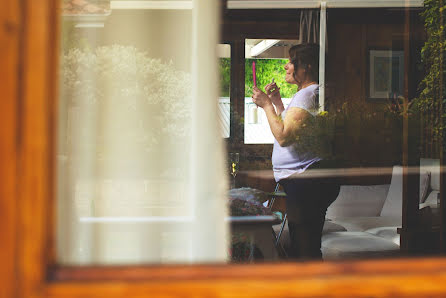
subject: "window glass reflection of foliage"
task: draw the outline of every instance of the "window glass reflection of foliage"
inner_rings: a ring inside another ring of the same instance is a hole
[[[424,20],[427,35],[427,39],[421,51],[421,57],[425,67],[426,74],[419,87],[421,91],[418,101],[420,109],[427,113],[433,113],[442,101],[444,103],[446,96],[446,90],[444,81],[445,75],[444,59],[446,44],[445,38],[444,21],[446,17],[446,10],[445,1],[433,0],[425,0],[423,12],[421,14]],[[441,124],[434,126],[434,136],[438,137],[444,128],[445,115],[443,112]]]
[[[297,90],[296,86],[286,83],[284,65],[289,61],[285,59],[245,59],[245,97],[251,97],[253,84],[252,73],[252,62],[256,61],[256,74],[257,84],[260,89],[264,90],[264,87],[274,79],[274,80],[281,89],[280,90],[282,98],[291,98]],[[221,83],[220,84],[220,96],[225,97],[229,97],[230,85],[230,58],[221,58],[219,62]]]
[[[131,115],[137,124],[133,123],[135,129],[123,130],[119,136],[123,143],[136,144],[149,152],[158,146],[161,140],[169,140],[176,145],[190,136],[189,123],[191,108],[190,104],[191,98],[190,90],[191,82],[190,74],[182,71],[176,70],[173,62],[166,63],[157,58],[152,58],[145,52],[130,46],[113,45],[98,47],[93,50],[87,49],[72,48],[61,56],[61,71],[64,94],[68,96],[71,106],[84,108],[88,111],[94,111],[100,108],[114,106],[113,111],[119,111],[119,116]],[[119,121],[115,120],[111,125],[120,125]],[[105,136],[99,136],[99,141]]]
[[[220,76],[220,96],[223,97],[229,97],[230,95],[230,76],[231,72],[230,71],[231,67],[230,66],[231,62],[230,58],[220,58],[219,64]]]

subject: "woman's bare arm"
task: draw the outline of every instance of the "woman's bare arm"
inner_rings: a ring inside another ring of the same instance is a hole
[[[288,109],[284,120],[279,116],[277,116],[276,112],[272,104],[270,105],[266,105],[263,107],[265,111],[271,130],[275,138],[278,142],[280,146],[285,147],[291,145],[294,141],[299,129],[304,122],[306,118],[311,114],[305,110],[300,108],[294,107]]]

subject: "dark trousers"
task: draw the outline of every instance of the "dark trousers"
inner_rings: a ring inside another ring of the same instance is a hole
[[[330,204],[335,200],[339,193],[340,188],[338,183],[332,180],[320,178],[315,179],[307,178],[303,174],[301,178],[285,179],[279,181],[287,195],[287,210],[288,222],[291,244],[290,250],[288,252],[289,257],[293,259],[322,259],[321,246],[322,229],[324,225],[326,212]]]

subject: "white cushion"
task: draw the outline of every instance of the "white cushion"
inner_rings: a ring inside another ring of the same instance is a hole
[[[327,218],[348,217],[379,216],[381,211],[389,189],[389,184],[384,185],[369,185],[365,186],[345,185],[341,186],[339,195],[335,201],[330,206],[327,210]]]
[[[401,226],[401,217],[387,217],[340,217],[332,219],[331,221],[342,226],[349,231],[365,231],[369,229],[382,227],[397,226]]]
[[[424,202],[426,199],[429,192],[431,180],[431,173],[427,171],[420,170],[420,186],[419,190],[420,194],[420,203],[424,203]]]
[[[383,216],[389,216],[402,217],[402,178],[403,170],[402,166],[394,166],[393,169],[391,182],[389,190],[380,215]],[[428,191],[430,188],[431,181],[432,179],[431,172],[420,168],[420,203],[423,203],[426,199]]]
[[[384,204],[380,216],[387,216],[402,217],[402,173],[403,171],[401,166],[394,166],[393,169],[391,182],[389,190]]]
[[[336,232],[327,234],[322,237],[322,243],[321,248],[324,259],[355,258],[380,257],[399,254],[400,249],[398,245],[389,240],[364,232]]]
[[[420,170],[422,171],[426,171],[431,173],[430,185],[430,189],[439,191],[440,189],[440,163],[439,159],[431,159],[421,158],[420,161]]]
[[[431,192],[428,196],[425,202],[431,205],[437,205],[437,198],[440,192],[435,190]]]
[[[435,190],[431,192],[430,192],[425,202],[420,204],[419,207],[421,209],[428,206],[432,208],[439,208],[438,204],[437,203],[437,198],[440,192]]]
[[[325,234],[333,232],[348,231],[343,226],[337,223],[333,222],[329,220],[326,220],[324,224],[322,234]]]
[[[347,231],[344,227],[336,223],[329,221],[325,221],[323,228],[322,234],[324,235],[325,234],[335,232]],[[288,248],[290,245],[290,238],[289,233],[288,224],[286,224],[283,231],[281,235],[280,242],[284,248]],[[273,228],[277,236],[279,232],[281,225],[274,225]]]
[[[390,240],[395,243],[395,244],[400,245],[400,236],[397,231],[398,227],[394,226],[396,227],[382,227],[370,229],[364,232],[369,233],[382,238]]]

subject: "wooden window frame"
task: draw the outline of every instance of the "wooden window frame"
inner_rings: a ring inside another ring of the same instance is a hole
[[[28,0],[18,1],[0,0],[2,8],[0,34],[0,66],[2,70],[2,94],[4,98],[0,102],[0,117],[3,121],[0,131],[0,193],[0,238],[2,245],[0,252],[2,293],[6,297],[62,297],[66,298],[85,297],[220,297],[246,296],[259,297],[334,297],[435,296],[446,295],[446,258],[395,259],[366,261],[322,262],[237,265],[124,266],[102,267],[98,266],[76,267],[61,267],[56,265],[54,249],[55,221],[55,149],[57,109],[57,80],[59,0]]]

